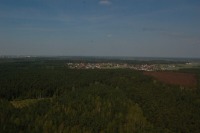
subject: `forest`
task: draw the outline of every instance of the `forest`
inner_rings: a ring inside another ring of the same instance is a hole
[[[177,85],[172,85],[161,82],[147,75],[144,75],[142,71],[138,71],[129,69],[70,69],[65,65],[69,61],[62,59],[39,59],[34,58],[21,60],[15,59],[0,59],[0,132],[3,133],[87,133],[200,133],[200,69],[183,69],[178,71],[185,73],[191,73],[196,75],[197,83],[196,87],[184,87]]]

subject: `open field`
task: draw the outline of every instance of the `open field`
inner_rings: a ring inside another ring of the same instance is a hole
[[[16,108],[22,108],[27,107],[38,102],[49,99],[51,98],[41,98],[39,99],[30,99],[20,100],[16,100],[9,102]]]
[[[151,76],[160,81],[165,83],[170,84],[182,86],[187,87],[196,87],[197,85],[197,80],[194,74],[184,73],[174,72],[170,72],[164,71],[166,72],[144,72],[145,75],[147,75]]]

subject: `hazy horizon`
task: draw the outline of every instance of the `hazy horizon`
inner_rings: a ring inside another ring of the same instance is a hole
[[[150,59],[155,60],[159,59],[163,60],[168,59],[178,59],[182,60],[187,59],[195,59],[200,60],[200,57],[168,57],[156,56],[152,57],[148,56],[111,56],[99,55],[101,56],[95,55],[96,56],[90,55],[0,55],[0,58],[27,58],[31,57],[29,58],[36,58],[34,57],[39,58],[91,58],[108,59],[106,58],[111,59],[116,59],[135,60],[135,59],[138,60],[143,59],[141,60]]]
[[[101,56],[124,57],[152,57],[181,58],[200,58],[200,0],[169,0],[165,1],[161,0],[76,0],[55,0],[0,0],[0,55],[5,56],[13,55],[26,56],[30,55],[33,56]]]

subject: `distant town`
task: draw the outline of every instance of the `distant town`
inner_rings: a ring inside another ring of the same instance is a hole
[[[111,63],[67,63],[67,66],[71,69],[130,69],[146,71],[150,71],[165,70],[173,70],[177,67],[175,65],[171,64],[166,65],[165,63],[165,65],[157,64],[141,64],[141,65],[139,64],[135,65],[124,63],[125,64]]]

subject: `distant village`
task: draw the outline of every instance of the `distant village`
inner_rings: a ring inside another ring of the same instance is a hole
[[[174,70],[176,66],[172,64],[163,65],[159,64],[136,64],[138,65],[132,64],[128,64],[124,63],[126,64],[112,63],[68,63],[66,64],[68,68],[73,69],[130,69],[146,71],[150,71],[165,70]]]

